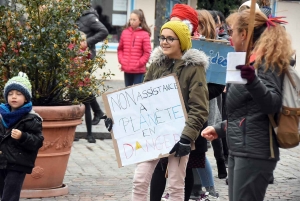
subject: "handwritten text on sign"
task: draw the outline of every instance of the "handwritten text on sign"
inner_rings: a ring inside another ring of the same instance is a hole
[[[227,53],[230,52],[234,52],[234,48],[230,46],[223,43],[211,42],[200,40],[192,40],[192,47],[196,49],[202,50],[208,57],[209,55],[209,67],[206,72],[206,77],[207,83],[212,83],[221,84],[225,85],[226,76],[227,58]]]
[[[158,158],[160,155],[167,154],[174,145],[180,138],[181,133],[185,125],[185,119],[184,112],[175,78],[172,75],[164,78],[148,82],[118,91],[107,95],[107,98],[114,122],[113,129],[114,137],[117,141],[122,166],[149,160]]]

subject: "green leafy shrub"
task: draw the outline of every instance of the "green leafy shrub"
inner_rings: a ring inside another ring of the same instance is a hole
[[[2,32],[0,36],[0,90],[3,91],[4,85],[9,78],[17,75],[19,71],[27,73],[32,85],[33,105],[40,106],[53,105],[66,105],[77,104],[88,99],[93,95],[98,95],[107,90],[107,86],[104,85],[104,81],[113,74],[109,71],[105,73],[104,69],[106,62],[104,57],[107,46],[107,41],[104,41],[103,45],[93,60],[75,58],[85,58],[89,51],[79,52],[81,37],[75,22],[80,17],[82,12],[87,9],[90,2],[89,0],[73,1],[75,0],[14,0],[15,4],[10,6],[0,6],[0,25]],[[73,44],[74,48],[69,48],[69,44]]]

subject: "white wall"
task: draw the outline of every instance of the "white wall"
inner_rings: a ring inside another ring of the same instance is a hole
[[[286,16],[286,20],[289,23],[285,26],[287,31],[291,36],[293,48],[296,50],[297,58],[297,63],[296,68],[300,74],[300,37],[299,33],[300,27],[300,2],[294,2],[278,1],[277,3],[276,16]]]
[[[151,41],[153,38],[154,25],[155,11],[155,1],[135,0],[134,7],[134,9],[142,9],[144,13],[146,20],[147,23],[151,30],[152,34]],[[117,80],[123,80],[124,78],[124,73],[119,70],[120,65],[118,62],[117,52],[115,51],[113,51],[107,50],[105,56],[107,63],[105,68],[112,70],[110,71],[116,75],[112,77],[112,79]],[[128,18],[129,20],[129,15]]]
[[[146,20],[147,23],[151,30],[152,34],[152,40],[153,38],[154,33],[155,19],[155,0],[135,0],[135,8],[133,9],[142,9],[144,13]]]

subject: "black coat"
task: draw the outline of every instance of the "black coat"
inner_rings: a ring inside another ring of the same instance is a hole
[[[226,122],[222,122],[214,126],[220,138],[226,134],[229,153],[234,156],[261,159],[270,159],[271,154],[270,149],[269,122],[268,114],[274,114],[279,113],[282,105],[282,87],[283,75],[278,76],[277,68],[274,72],[271,68],[265,71],[264,65],[260,65],[258,69],[258,75],[251,84],[230,84],[227,88],[226,106],[227,110],[227,129],[226,126]],[[279,160],[279,150],[275,135],[273,132],[273,147],[276,160]]]
[[[4,127],[3,123],[0,123],[0,169],[7,169],[19,171],[24,172],[30,174],[35,164],[35,162],[39,148],[42,147],[44,138],[42,134],[42,119],[37,115],[33,113],[28,113],[17,123],[11,128],[7,129]],[[18,140],[11,138],[11,129],[17,129],[22,131],[22,137]]]
[[[80,31],[84,32],[86,35],[87,39],[87,43],[92,55],[91,58],[94,58],[96,54],[96,44],[99,42],[103,41],[108,35],[108,31],[104,25],[99,21],[99,17],[96,11],[92,8],[88,10],[84,11],[82,15],[76,23]]]

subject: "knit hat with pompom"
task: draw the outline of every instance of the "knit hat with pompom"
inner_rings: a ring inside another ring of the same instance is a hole
[[[8,93],[12,90],[16,90],[22,93],[25,97],[28,102],[31,101],[32,96],[31,89],[32,91],[32,87],[27,75],[24,73],[19,71],[18,76],[13,77],[6,82],[4,89],[4,97],[7,103],[8,101]]]

